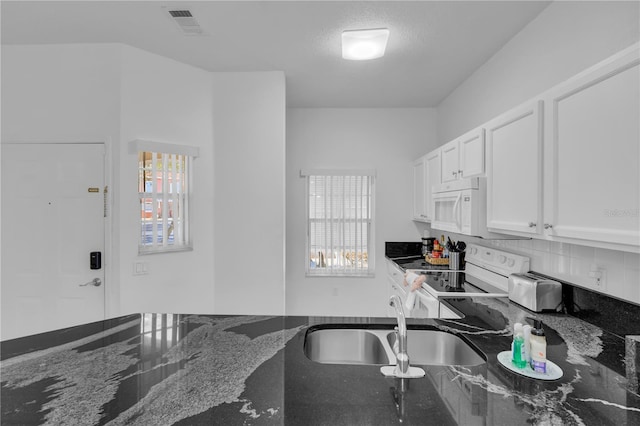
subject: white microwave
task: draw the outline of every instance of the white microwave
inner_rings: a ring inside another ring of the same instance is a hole
[[[494,235],[487,231],[486,222],[486,181],[482,178],[468,178],[432,186],[432,217],[431,228],[465,235],[482,237]]]

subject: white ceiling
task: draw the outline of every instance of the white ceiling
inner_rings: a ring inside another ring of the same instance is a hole
[[[3,44],[121,42],[211,71],[250,71],[283,70],[286,76],[288,107],[434,107],[543,10],[549,3],[545,1],[390,1],[175,1],[171,2],[149,1],[67,1],[1,1],[1,35]],[[390,36],[385,57],[369,61],[346,61],[341,58],[341,31],[348,29],[379,28],[390,28]],[[183,35],[168,15],[168,10],[189,9],[208,35],[198,37]]]

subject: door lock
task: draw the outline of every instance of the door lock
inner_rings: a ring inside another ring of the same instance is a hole
[[[90,269],[93,270],[97,270],[101,269],[101,252],[97,251],[95,252],[91,252],[90,255]]]

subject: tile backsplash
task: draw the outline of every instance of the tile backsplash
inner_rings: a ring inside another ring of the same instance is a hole
[[[506,250],[521,253],[530,257],[532,270],[566,281],[575,285],[635,303],[640,305],[640,255],[632,253],[540,240],[495,240],[489,241],[483,240],[495,246],[502,247]],[[600,285],[591,274],[593,269],[597,269],[602,275]]]
[[[530,266],[532,270],[584,288],[640,305],[640,254],[548,241],[530,239],[522,240],[489,240],[450,234],[453,240],[459,239],[485,246],[498,248],[530,257],[531,261]],[[593,268],[597,268],[603,275],[599,286],[596,279],[590,276]],[[448,235],[448,233],[435,230],[431,232],[431,236]]]

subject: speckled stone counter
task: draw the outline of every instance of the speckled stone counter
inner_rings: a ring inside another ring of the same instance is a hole
[[[486,355],[487,363],[472,368],[457,366],[424,366],[426,377],[419,379],[384,378],[376,365],[342,365],[314,363],[304,355],[305,332],[311,327],[329,323],[334,327],[383,328],[391,330],[396,319],[377,318],[222,316],[148,314],[132,315],[93,324],[2,342],[1,385],[1,425],[202,425],[428,425],[507,425],[550,424],[567,425],[640,424],[640,397],[628,387],[624,339],[575,318],[563,315],[540,315],[546,324],[549,358],[564,370],[564,377],[554,382],[543,382],[515,375],[497,363],[496,354],[510,347],[512,324],[535,315],[501,299],[475,300],[461,299],[450,302],[466,316],[458,320],[409,320],[410,328],[435,328],[460,335]]]

